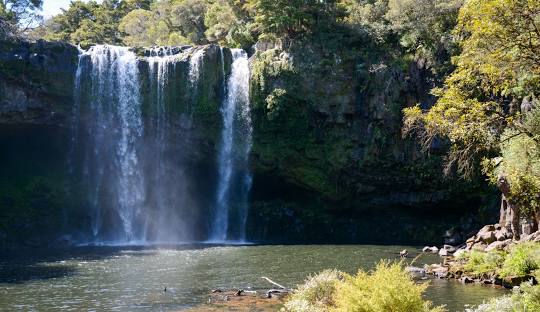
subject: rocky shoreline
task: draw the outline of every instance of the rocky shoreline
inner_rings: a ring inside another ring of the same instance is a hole
[[[521,283],[529,281],[534,285],[539,282],[532,274],[500,277],[496,273],[471,274],[464,268],[467,262],[464,256],[471,252],[489,253],[490,252],[505,252],[509,251],[511,247],[521,243],[532,242],[540,244],[540,231],[532,232],[524,231],[519,240],[514,239],[512,233],[505,227],[498,224],[494,224],[485,226],[463,244],[458,246],[444,245],[440,248],[433,246],[427,246],[423,248],[422,253],[435,253],[442,257],[443,261],[438,264],[425,265],[424,268],[409,267],[408,271],[414,274],[420,274],[432,276],[439,278],[455,279],[465,284],[472,283],[494,285],[508,288],[512,288],[520,285]]]

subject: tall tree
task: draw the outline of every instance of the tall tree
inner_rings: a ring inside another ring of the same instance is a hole
[[[492,176],[497,176],[491,180],[498,184],[503,194],[503,204],[510,213],[513,224],[512,229],[519,238],[519,228],[515,224],[520,212],[530,210],[532,204],[524,205],[518,194],[524,194],[530,191],[516,191],[517,188],[535,185],[519,182],[519,177],[508,170],[500,169],[516,167],[512,163],[526,160],[524,154],[522,160],[517,160],[514,153],[508,153],[508,149],[516,150],[516,140],[526,140],[531,144],[538,144],[540,131],[529,121],[536,113],[540,91],[540,0],[471,0],[466,2],[460,12],[455,32],[461,39],[459,43],[462,50],[461,54],[455,59],[456,70],[447,78],[444,88],[433,91],[439,98],[437,104],[427,111],[422,111],[418,106],[405,110],[404,129],[406,133],[415,132],[427,149],[436,137],[446,138],[450,144],[450,150],[447,156],[447,169],[456,168],[461,175],[469,176],[478,170],[478,164],[483,160],[484,171]],[[527,216],[535,215],[538,208],[534,208]]]
[[[23,31],[35,24],[41,19],[39,12],[42,6],[42,0],[0,0],[0,23],[5,25],[1,28],[7,27],[14,28],[18,28]]]

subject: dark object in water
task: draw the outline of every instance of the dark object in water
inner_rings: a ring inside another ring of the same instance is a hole
[[[406,258],[408,255],[408,251],[405,249],[400,252],[400,257],[402,258]]]

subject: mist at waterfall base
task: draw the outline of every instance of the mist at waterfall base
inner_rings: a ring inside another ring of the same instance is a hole
[[[158,48],[150,50],[146,57],[139,57],[127,47],[100,45],[81,52],[75,83],[70,160],[69,164],[74,186],[84,189],[84,200],[88,217],[88,229],[84,229],[80,243],[117,245],[172,244],[210,241],[214,243],[244,242],[247,213],[247,198],[251,183],[251,176],[248,169],[248,157],[251,145],[251,125],[249,113],[249,68],[246,54],[240,50],[234,50],[230,74],[223,70],[220,79],[222,93],[219,107],[214,108],[222,117],[223,123],[219,141],[215,147],[213,159],[205,159],[199,156],[209,149],[198,141],[201,126],[194,115],[202,89],[206,52],[203,48]],[[222,49],[220,63],[224,70],[226,61]]]

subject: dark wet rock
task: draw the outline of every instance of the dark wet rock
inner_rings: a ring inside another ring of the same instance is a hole
[[[19,123],[23,122],[40,123],[61,123],[70,111],[73,100],[73,85],[78,56],[78,51],[76,47],[66,43],[39,41],[32,43],[14,40],[14,41],[0,41],[0,123]]]
[[[474,283],[475,281],[471,277],[465,276],[463,276],[458,280],[462,283],[466,284],[470,283]]]

